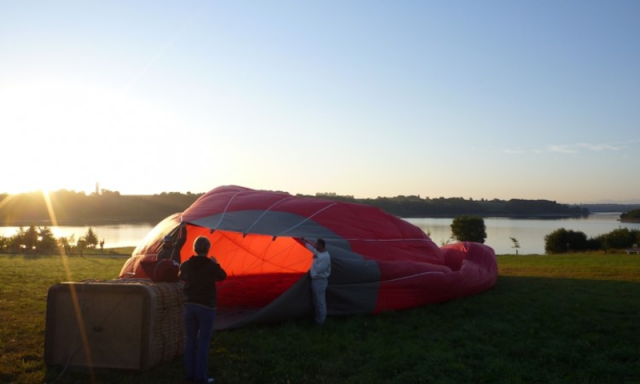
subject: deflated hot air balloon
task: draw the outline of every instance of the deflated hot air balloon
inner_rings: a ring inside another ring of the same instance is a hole
[[[201,235],[207,236],[212,244],[210,254],[215,257],[229,275],[225,281],[218,283],[218,310],[216,329],[230,329],[251,324],[283,321],[289,319],[313,316],[309,271],[313,255],[298,239],[324,238],[331,257],[332,269],[326,295],[328,316],[375,313],[410,308],[460,298],[485,291],[494,285],[497,277],[497,264],[493,249],[481,243],[462,242],[439,247],[418,227],[372,206],[315,198],[294,196],[284,192],[254,190],[237,186],[222,186],[205,193],[185,211],[168,217],[157,225],[134,251],[120,273],[120,277],[146,277],[140,261],[156,259],[166,234],[173,235],[179,245],[173,257],[185,261],[193,254],[192,245],[195,238]]]

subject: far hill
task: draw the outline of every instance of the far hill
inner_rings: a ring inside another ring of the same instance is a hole
[[[640,209],[635,209],[621,214],[620,219],[623,222],[629,222],[640,223]]]
[[[201,194],[164,193],[155,195],[121,195],[117,192],[105,191],[101,194],[93,194],[87,195],[83,192],[62,190],[50,193],[51,210],[59,223],[86,223],[112,221],[120,223],[125,222],[148,222],[155,223],[174,213],[183,211],[193,203]],[[45,200],[41,191],[23,194],[11,195],[0,195],[0,221],[5,225],[45,224],[51,222],[51,217]]]
[[[632,210],[640,208],[640,204],[624,204],[606,203],[601,204],[579,204],[579,206],[588,209],[591,213],[606,212],[622,212],[620,213],[628,212]]]
[[[582,207],[559,204],[554,201],[544,200],[525,200],[521,199],[501,200],[496,199],[490,200],[480,199],[482,200],[465,199],[460,197],[452,198],[423,198],[414,195],[406,196],[402,195],[390,198],[386,197],[379,197],[375,199],[358,199],[351,196],[341,196],[333,194],[316,194],[317,197],[377,206],[387,212],[400,217],[410,218],[427,217],[453,217],[461,215],[469,215],[503,217],[571,217],[588,215],[589,211]]]
[[[172,214],[184,211],[203,194],[181,193],[174,192],[151,195],[122,195],[118,192],[104,190],[99,194],[94,193],[87,195],[83,192],[60,190],[49,194],[50,208],[41,192],[36,192],[12,195],[0,194],[0,222],[4,225],[49,225],[52,220],[50,211],[54,213],[59,224],[81,223],[88,224],[108,221],[116,223],[132,222],[157,222]],[[524,200],[520,199],[502,200],[478,200],[459,198],[422,198],[418,196],[379,197],[374,199],[357,199],[352,196],[341,196],[334,194],[316,194],[314,197],[372,205],[394,215],[407,218],[428,217],[453,217],[461,215],[475,215],[487,217],[571,217],[589,215],[589,210],[581,206],[571,206],[547,200]]]

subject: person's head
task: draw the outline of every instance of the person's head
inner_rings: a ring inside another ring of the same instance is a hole
[[[325,245],[325,240],[321,238],[318,238],[315,243],[315,248],[319,251],[324,251],[325,249],[326,243]]]
[[[172,237],[168,235],[163,238],[163,247],[168,247],[172,245]]]
[[[207,256],[210,248],[211,244],[208,238],[204,236],[200,236],[195,239],[193,246],[194,252],[199,256]]]

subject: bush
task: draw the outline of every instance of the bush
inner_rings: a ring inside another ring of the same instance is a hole
[[[600,235],[596,237],[600,242],[605,250],[612,249],[622,249],[631,248],[634,244],[638,244],[640,239],[640,230],[635,229],[631,230],[627,228],[618,228],[606,234]]]
[[[453,237],[460,241],[468,241],[480,243],[484,243],[487,236],[486,233],[486,227],[482,218],[475,216],[464,215],[454,218],[451,227]]]
[[[599,238],[589,238],[587,241],[587,250],[600,250],[604,248],[602,242]]]
[[[590,245],[585,233],[578,231],[568,230],[564,228],[560,228],[545,236],[545,252],[548,254],[553,254],[588,250]]]
[[[39,253],[57,253],[58,249],[57,241],[54,236],[53,233],[49,227],[38,227],[38,239],[36,249]]]
[[[3,248],[11,252],[43,253],[47,254],[55,253],[57,250],[57,245],[56,240],[50,228],[48,227],[36,227],[32,225],[25,230],[22,226],[19,228],[18,232],[9,238],[2,241],[3,245]]]
[[[86,245],[86,247],[91,248],[96,248],[98,244],[99,243],[97,234],[95,233],[91,227],[89,227],[85,236],[81,239],[85,241]]]

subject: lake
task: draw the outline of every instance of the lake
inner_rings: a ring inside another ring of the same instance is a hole
[[[511,238],[517,239],[520,245],[518,253],[522,255],[531,254],[544,254],[544,237],[555,230],[561,228],[584,232],[588,237],[592,237],[609,232],[620,227],[640,230],[640,223],[622,223],[618,221],[620,213],[596,213],[584,218],[542,219],[500,218],[484,218],[487,234],[486,244],[490,246],[499,254],[515,254]],[[105,247],[113,247],[136,246],[148,233],[155,225],[146,224],[121,224],[95,225],[91,226],[96,233],[99,240],[105,240]],[[451,234],[450,226],[454,218],[405,218],[405,220],[419,227],[428,234],[436,244],[441,245],[449,241]],[[74,235],[76,240],[85,234],[90,226],[64,226],[50,227],[55,237],[66,237]],[[20,227],[0,226],[0,236],[8,237],[16,233]]]
[[[615,213],[596,213],[583,218],[541,219],[506,218],[484,218],[487,235],[485,243],[493,248],[497,254],[516,254],[511,238],[515,238],[519,243],[518,253],[522,255],[531,254],[544,254],[545,236],[554,231],[561,228],[583,232],[589,237],[593,237],[610,232],[618,228],[640,229],[640,223],[623,223],[619,221],[620,212]],[[423,229],[437,245],[441,245],[451,238],[451,224],[454,218],[407,218],[406,220]]]

